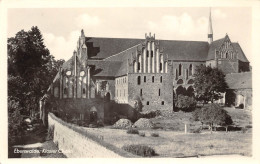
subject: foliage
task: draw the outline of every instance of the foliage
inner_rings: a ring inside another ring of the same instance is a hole
[[[55,126],[54,125],[50,125],[48,128],[48,132],[46,138],[46,140],[53,140],[54,136],[54,132]]]
[[[22,116],[20,113],[19,103],[13,100],[8,100],[8,111],[11,111],[8,114],[8,139],[9,145],[12,145],[16,143],[22,135]]]
[[[149,118],[147,119],[152,118],[153,118],[161,115],[161,111],[159,110],[152,110],[154,111],[150,111],[143,113],[142,112],[140,117],[143,118]]]
[[[45,93],[57,72],[60,66],[63,64],[64,60],[60,60],[56,61],[52,55],[50,55],[49,50],[45,47],[41,33],[38,27],[33,27],[27,32],[22,30],[17,33],[14,37],[8,38],[8,44],[7,42],[8,52],[8,96],[10,99],[18,101],[22,109],[21,112],[22,114],[29,115],[31,111],[38,109],[39,100]]]
[[[159,134],[157,133],[151,133],[151,136],[154,137],[159,137]]]
[[[205,67],[207,66],[201,65],[201,66],[197,66],[196,69],[194,76],[194,85],[196,96],[197,99],[201,101],[201,100],[205,102],[203,103],[206,103],[210,101],[213,103],[214,101],[219,99],[222,98],[221,94],[219,93],[225,93],[228,87],[227,84],[225,80],[225,76],[223,72],[217,68]]]
[[[200,121],[201,123],[209,125],[211,130],[212,130],[213,125],[217,125],[224,126],[231,125],[233,122],[230,115],[228,115],[227,111],[224,110],[220,105],[212,103],[213,104],[209,104],[203,107],[198,109],[193,112],[193,119],[196,121]]]
[[[131,128],[127,130],[127,134],[139,134],[139,131],[136,129]]]
[[[178,95],[177,100],[175,103],[175,107],[176,107],[181,110],[187,112],[193,111],[195,109],[196,105],[196,101],[194,97],[191,97],[182,95]]]
[[[145,145],[141,145],[140,144],[136,145],[125,145],[121,148],[126,151],[140,156],[147,157],[155,156],[156,155],[154,149]]]
[[[139,136],[144,137],[145,137],[145,133],[144,132],[140,132],[139,135]]]

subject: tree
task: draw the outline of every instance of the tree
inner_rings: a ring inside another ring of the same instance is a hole
[[[187,112],[189,112],[195,109],[196,105],[196,101],[194,97],[185,96],[181,94],[179,95],[178,96],[175,103],[175,107],[176,107],[181,110]]]
[[[209,101],[213,103],[214,101],[219,99],[222,98],[221,93],[227,92],[226,91],[228,87],[227,84],[225,80],[225,76],[222,71],[216,68],[207,67],[203,65],[200,66],[196,67],[196,70],[194,76],[194,86],[197,100],[201,101],[201,99],[204,103],[208,103]]]
[[[41,33],[38,27],[33,27],[27,32],[22,30],[17,33],[14,37],[8,38],[8,44],[7,42],[8,52],[8,97],[12,100],[18,101],[21,109],[21,114],[28,115],[31,113],[33,115],[34,111],[39,108],[39,101],[46,91],[64,60],[60,60],[56,61],[52,55],[50,55],[49,50],[45,47]]]
[[[203,124],[205,124],[209,125],[211,132],[214,125],[226,126],[227,129],[227,126],[232,124],[233,122],[230,115],[228,115],[227,111],[224,110],[220,105],[212,103],[213,104],[207,104],[206,106],[202,106],[204,107],[198,109],[193,112],[193,118],[195,121],[199,121]]]

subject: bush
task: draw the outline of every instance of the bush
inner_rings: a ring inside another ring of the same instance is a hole
[[[145,133],[144,132],[140,132],[139,135],[139,136],[144,137],[145,137]]]
[[[127,130],[127,134],[139,134],[139,131],[136,129],[131,128]]]
[[[157,133],[151,133],[151,136],[154,137],[159,137],[159,134]]]
[[[180,94],[179,96],[178,94],[177,101],[175,103],[175,107],[176,107],[180,110],[184,111],[185,112],[190,112],[194,110],[196,106],[196,101],[194,97],[185,96]]]
[[[145,145],[141,145],[140,144],[136,145],[125,145],[121,148],[124,150],[133,154],[140,155],[138,156],[148,157],[155,156],[156,154],[153,148],[149,147]]]
[[[145,113],[141,113],[141,117],[144,118],[149,118],[147,119],[152,118],[153,118],[157,116],[160,116],[161,114],[160,110],[156,110],[154,111],[150,111]]]
[[[55,129],[54,125],[52,125],[48,127],[48,132],[46,138],[46,140],[53,140],[54,136],[54,127]]]
[[[200,127],[191,131],[193,133],[201,133],[201,128]]]

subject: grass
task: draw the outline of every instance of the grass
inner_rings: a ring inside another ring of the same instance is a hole
[[[192,133],[184,134],[184,125],[185,123],[189,125],[191,130],[189,131],[191,132],[197,129],[202,124],[199,122],[195,122],[191,120],[191,113],[177,112],[163,117],[161,116],[150,119],[156,124],[156,128],[151,130],[143,130],[141,131],[151,135],[145,137],[141,137],[137,135],[132,135],[126,134],[124,130],[110,129],[103,128],[98,130],[91,129],[87,130],[94,135],[102,135],[106,136],[104,140],[109,143],[116,146],[116,147],[120,148],[124,145],[135,144],[144,144],[153,147],[156,152],[159,156],[156,157],[179,157],[203,155],[220,155],[239,154],[247,156],[252,156],[252,131],[245,133],[241,131],[233,131],[227,133],[223,131],[213,132],[211,135],[209,131],[204,130],[200,133]],[[244,127],[251,125],[251,112],[239,109],[225,108],[231,116],[234,122],[235,126]],[[151,134],[156,132],[161,137],[152,137]]]
[[[247,156],[251,156],[252,137],[252,133],[232,132],[227,133],[223,132],[204,133],[206,132],[200,134],[196,133],[192,133],[186,134],[178,132],[167,131],[157,130],[156,132],[161,136],[159,137],[155,137],[149,136],[145,137],[141,137],[137,135],[132,135],[126,134],[124,130],[110,129],[101,129],[97,130],[93,129],[87,129],[87,131],[93,134],[97,135],[101,134],[105,136],[104,141],[116,146],[116,147],[120,148],[125,145],[134,144],[144,144],[153,147],[156,152],[159,156],[157,157],[175,157],[192,156],[201,155],[238,154],[242,154]],[[146,129],[145,133],[154,133],[155,131],[147,130]]]

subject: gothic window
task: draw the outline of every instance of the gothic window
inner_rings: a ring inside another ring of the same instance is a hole
[[[160,78],[160,82],[162,83],[162,75]]]
[[[189,69],[189,76],[193,75],[192,74],[192,64],[190,64]]]
[[[180,78],[177,82],[177,84],[183,84],[183,80],[181,79]]]
[[[178,70],[176,68],[176,80],[178,77]]]
[[[153,57],[153,51],[151,51],[151,57]]]
[[[152,76],[152,81],[154,84],[154,76]]]
[[[141,83],[141,77],[139,75],[137,79],[137,84],[140,85]]]
[[[138,71],[142,70],[141,69],[141,55],[138,55]]]
[[[142,89],[140,89],[140,96],[142,96]]]
[[[146,76],[144,76],[144,82],[146,82]]]
[[[147,57],[149,57],[149,51],[148,50],[146,51]]]
[[[160,63],[160,71],[162,71],[162,63]]]
[[[83,92],[82,90],[83,94],[85,94],[86,90],[85,92],[85,88],[83,88]]]
[[[158,94],[160,97],[160,88]]]
[[[64,88],[64,94],[67,94],[67,88]]]
[[[179,76],[183,75],[182,74],[182,66],[183,65],[179,64]]]
[[[188,69],[186,69],[186,79],[188,79]]]

